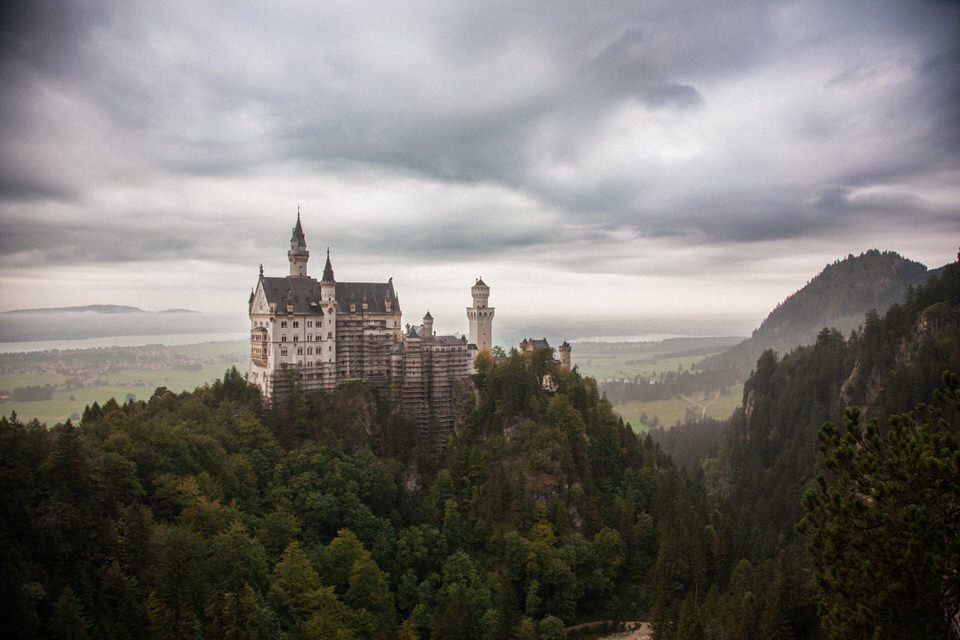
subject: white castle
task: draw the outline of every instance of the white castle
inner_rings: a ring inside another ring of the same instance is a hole
[[[288,251],[289,273],[286,277],[265,277],[261,264],[259,278],[249,298],[251,356],[247,380],[258,387],[267,402],[288,395],[298,383],[305,392],[331,390],[348,381],[360,381],[388,391],[420,425],[422,437],[431,438],[441,446],[450,432],[457,429],[461,410],[472,390],[470,378],[475,357],[481,349],[492,349],[492,324],[495,308],[488,306],[490,288],[479,277],[471,289],[473,306],[467,308],[470,338],[436,334],[429,310],[419,326],[401,325],[401,309],[391,279],[384,283],[336,282],[328,250],[321,280],[308,276],[309,253],[298,212]],[[561,346],[561,363],[569,369],[569,344]]]

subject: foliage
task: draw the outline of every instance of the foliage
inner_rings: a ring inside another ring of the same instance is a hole
[[[821,273],[775,308],[754,332],[752,337],[724,353],[707,359],[702,364],[703,368],[735,371],[742,375],[747,374],[763,351],[770,349],[785,353],[813,341],[818,331],[825,326],[835,328],[845,335],[859,326],[865,313],[872,309],[882,313],[894,304],[903,302],[910,289],[924,283],[930,277],[925,265],[903,258],[896,253],[871,250],[857,256],[849,255],[826,266]]]
[[[914,412],[890,417],[890,430],[882,435],[877,419],[868,420],[865,429],[860,427],[860,411],[854,407],[847,410],[842,431],[828,421],[818,433],[826,467],[837,477],[829,484],[822,474],[803,499],[807,514],[797,528],[810,533],[810,551],[813,556],[817,583],[823,593],[819,606],[822,622],[833,638],[855,638],[952,637],[951,624],[960,613],[960,421],[956,420],[960,396],[960,380],[956,375],[944,373],[945,394],[937,394],[952,405],[954,419],[948,423],[935,408],[919,405]]]
[[[330,393],[306,394],[299,390],[268,408],[234,369],[212,384],[182,394],[158,387],[149,399],[90,404],[79,426],[68,421],[48,429],[36,422],[0,417],[0,597],[6,608],[0,624],[4,637],[257,638],[558,638],[577,623],[601,619],[648,619],[662,638],[811,637],[817,633],[811,562],[791,524],[800,516],[799,498],[821,468],[815,445],[816,426],[848,404],[874,408],[895,406],[932,384],[931,369],[960,361],[960,269],[949,269],[883,316],[868,317],[865,327],[846,340],[837,331],[823,330],[814,344],[786,355],[764,354],[744,388],[744,405],[704,449],[713,457],[702,467],[706,490],[677,468],[652,437],[638,437],[615,413],[593,379],[558,368],[548,350],[482,362],[476,380],[476,402],[441,452],[419,442],[416,425],[376,390],[352,383]],[[877,433],[895,432],[905,420],[877,421]],[[897,500],[904,494],[887,485],[882,496]],[[825,575],[831,581],[847,570],[838,565]],[[930,439],[935,455],[946,441]]]
[[[597,616],[635,617],[654,601],[675,598],[675,591],[661,593],[653,567],[680,562],[659,555],[689,552],[690,546],[658,550],[662,543],[679,535],[709,558],[686,522],[669,515],[680,504],[699,528],[713,517],[709,505],[649,441],[640,441],[599,396],[594,381],[558,368],[547,351],[487,363],[477,381],[479,396],[464,433],[451,439],[443,453],[419,447],[415,425],[373,390],[354,383],[322,395],[295,393],[268,409],[234,369],[213,384],[179,395],[159,387],[148,400],[89,405],[79,426],[68,422],[50,429],[12,417],[0,419],[0,540],[0,588],[8,613],[1,625],[6,637],[336,637],[340,638],[563,637],[567,625]],[[701,587],[711,578],[701,571],[695,579]]]

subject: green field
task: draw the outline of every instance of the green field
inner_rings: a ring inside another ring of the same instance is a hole
[[[604,380],[641,378],[649,380],[668,372],[695,371],[697,363],[707,357],[724,351],[738,342],[741,338],[692,338],[668,340],[662,342],[578,343],[574,345],[572,359],[582,373],[597,379],[602,390]],[[640,418],[643,413],[649,420],[656,416],[660,425],[666,428],[686,419],[690,409],[698,418],[704,410],[696,404],[707,406],[705,416],[721,420],[729,417],[742,400],[742,383],[727,387],[718,397],[718,389],[704,389],[685,397],[678,395],[668,400],[634,401],[614,405],[614,410],[639,431],[649,428]]]
[[[572,360],[582,373],[600,380],[615,378],[633,378],[638,375],[649,379],[660,373],[671,371],[689,370],[706,357],[723,352],[742,339],[735,337],[719,337],[715,338],[679,338],[656,342],[619,342],[615,343],[585,342],[573,344]]]
[[[159,368],[156,363],[118,361],[111,364],[111,371],[92,374],[88,376],[51,373],[0,373],[0,389],[11,390],[20,387],[50,385],[57,388],[50,400],[30,401],[11,400],[0,404],[0,413],[7,416],[14,412],[23,420],[36,419],[51,426],[68,418],[76,419],[82,414],[84,407],[95,402],[102,404],[112,398],[123,404],[131,393],[138,400],[149,399],[157,387],[165,387],[174,392],[190,390],[219,378],[233,365],[243,371],[246,367],[246,342],[221,342],[171,347],[177,354],[200,363],[186,368]],[[80,378],[83,386],[66,389],[67,380]],[[57,359],[58,354],[51,353],[48,362],[39,361],[48,366]],[[14,356],[10,354],[1,354],[0,362],[11,360]]]
[[[668,428],[672,426],[678,421],[684,422],[688,409],[693,409],[698,417],[702,414],[702,409],[684,398],[676,396],[670,400],[643,402],[631,402],[620,405],[614,405],[614,410],[638,432],[647,430],[648,426],[641,421],[641,414],[646,413],[648,420],[656,416],[661,427]],[[706,409],[706,417],[722,420],[728,418],[741,403],[742,399],[743,385],[739,384],[729,388],[728,392],[717,397],[717,392],[708,393],[705,399],[701,400],[699,394],[691,399],[705,405],[712,401]]]

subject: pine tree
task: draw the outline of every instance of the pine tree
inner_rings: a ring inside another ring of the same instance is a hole
[[[810,533],[810,548],[822,597],[819,608],[822,623],[832,638],[862,638],[951,637],[951,624],[960,613],[960,422],[957,418],[960,401],[960,377],[944,373],[945,393],[938,394],[953,420],[942,420],[940,409],[919,405],[913,413],[890,417],[890,431],[883,436],[876,420],[872,418],[862,430],[858,408],[847,409],[843,431],[826,422],[818,433],[826,466],[837,474],[836,482],[830,485],[822,475],[803,500],[807,514],[797,528]]]

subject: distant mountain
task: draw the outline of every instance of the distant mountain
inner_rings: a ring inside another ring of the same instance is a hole
[[[872,309],[881,315],[894,304],[903,301],[908,288],[920,286],[941,269],[929,271],[925,265],[905,258],[896,253],[871,250],[856,256],[851,255],[826,266],[822,272],[773,310],[750,338],[721,354],[706,359],[701,364],[704,368],[733,370],[743,377],[751,371],[761,353],[766,349],[772,349],[782,355],[799,346],[814,343],[820,330],[825,327],[835,328],[845,336],[862,325],[865,314]]]
[[[162,314],[187,313],[193,314],[200,313],[193,310],[182,308],[173,308],[171,309],[166,309],[156,312]]]
[[[56,307],[52,308],[19,309],[3,312],[9,314],[33,314],[42,313],[46,314],[53,313],[82,312],[91,312],[107,314],[128,313],[148,313],[139,307],[120,305],[86,305],[84,306]]]

